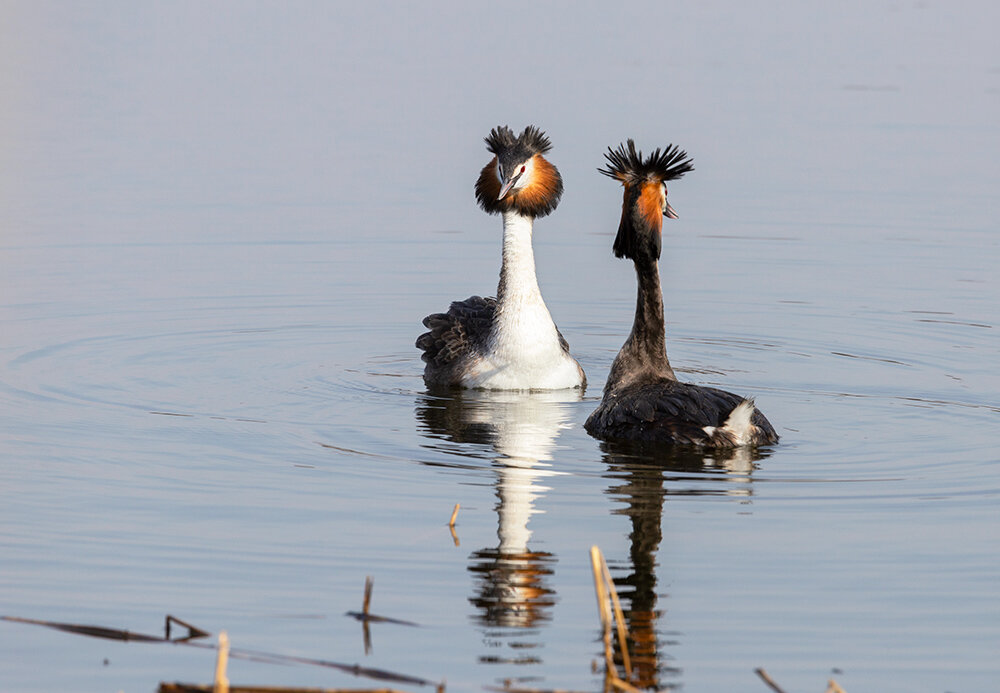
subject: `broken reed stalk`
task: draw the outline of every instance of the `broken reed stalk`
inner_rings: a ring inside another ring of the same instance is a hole
[[[460,546],[460,541],[455,529],[455,524],[460,507],[460,503],[456,503],[449,521],[449,528],[454,544],[456,547]]]
[[[434,683],[424,678],[381,669],[320,659],[273,653],[255,650],[237,649],[229,649],[228,657],[260,662],[285,665],[296,664],[332,669],[352,675],[387,681],[425,686],[434,685]],[[153,643],[162,643],[205,650],[217,650],[219,646],[212,643],[198,642],[189,638],[175,639],[136,633],[121,629],[98,626],[46,621],[4,615],[0,615],[0,621],[43,626],[70,633],[111,640]],[[418,625],[411,622],[374,616],[370,616],[374,620],[412,626]],[[348,612],[352,617],[359,618],[357,612]],[[244,687],[243,691],[250,690]]]
[[[362,614],[367,617],[369,613],[370,604],[373,587],[373,578],[370,576],[366,576],[363,600]]]
[[[612,677],[610,682],[613,687],[625,693],[642,693],[642,691],[634,686],[623,680],[616,677]]]
[[[603,571],[603,575],[609,590],[611,596],[614,609],[615,620],[617,625],[617,632],[627,681],[631,679],[632,673],[628,648],[628,635],[624,616],[617,593],[608,568],[602,555],[601,560]]]
[[[618,596],[606,562],[599,548],[595,545],[591,549],[591,559],[594,576],[595,588],[602,625],[602,633],[607,671],[613,685],[622,690],[636,690],[632,686],[618,677],[613,658],[611,635],[612,620],[616,623],[617,632],[626,679],[631,679],[632,671],[628,649],[628,632]],[[609,596],[614,608],[613,616],[608,601]]]
[[[392,688],[362,689],[352,688],[348,689],[340,688],[295,688],[268,686],[237,686],[230,686],[229,693],[406,693],[400,690]],[[161,682],[157,693],[213,693],[213,686],[193,684]],[[437,687],[440,693],[444,688]]]
[[[570,689],[543,689],[539,688],[513,687],[508,679],[503,687],[484,685],[482,689],[496,693],[591,693],[588,691],[582,691]]]
[[[213,688],[213,693],[229,693],[229,681],[226,674],[229,650],[229,643],[228,636],[226,631],[220,631],[216,665]]]
[[[171,638],[171,624],[175,623],[187,629],[188,633],[183,639],[185,640],[210,636],[210,633],[194,626],[187,622],[168,614],[165,617],[165,634],[164,639],[169,641]]]
[[[834,679],[830,679],[828,683],[828,688],[826,693],[847,693]]]
[[[591,549],[591,560],[595,587],[595,591],[602,628],[606,669],[609,675],[613,676],[615,671],[611,641],[611,615],[601,569],[602,556],[599,548],[595,545]]]
[[[781,687],[771,678],[763,668],[756,668],[755,672],[764,682],[769,687],[776,693],[785,693]]]

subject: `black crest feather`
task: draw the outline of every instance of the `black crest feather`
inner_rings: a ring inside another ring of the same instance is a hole
[[[508,126],[497,126],[492,129],[489,135],[484,138],[488,151],[494,154],[498,154],[513,147],[517,140],[516,136]]]
[[[488,151],[499,156],[523,156],[524,160],[536,154],[543,154],[549,151],[552,146],[548,137],[540,129],[530,124],[520,135],[516,136],[508,126],[498,126],[492,129],[489,135],[484,138]]]
[[[626,144],[620,144],[617,149],[608,148],[608,152],[604,155],[608,162],[605,167],[597,170],[602,174],[630,184],[652,181],[664,182],[680,178],[686,173],[694,170],[692,161],[685,151],[681,150],[675,145],[669,145],[664,149],[657,148],[644,160],[641,151],[637,151],[633,139],[628,139]]]

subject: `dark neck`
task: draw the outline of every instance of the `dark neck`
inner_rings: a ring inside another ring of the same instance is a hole
[[[605,390],[610,391],[617,388],[635,383],[650,382],[663,378],[677,380],[666,356],[665,341],[665,328],[662,295],[657,261],[653,259],[635,260],[638,283],[637,304],[632,331],[616,358],[611,370]]]

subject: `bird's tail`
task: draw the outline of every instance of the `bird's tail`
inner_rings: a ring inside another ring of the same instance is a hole
[[[714,442],[726,447],[730,446],[737,447],[752,444],[757,427],[751,422],[755,409],[753,400],[745,399],[732,410],[724,423],[721,427],[705,427],[705,431]]]

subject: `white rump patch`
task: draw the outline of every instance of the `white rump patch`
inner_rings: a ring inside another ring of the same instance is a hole
[[[756,407],[751,400],[744,400],[732,410],[721,429],[707,425],[703,429],[709,437],[713,436],[718,429],[732,436],[735,445],[740,446],[748,445],[752,440],[752,435],[755,429],[751,419]]]

